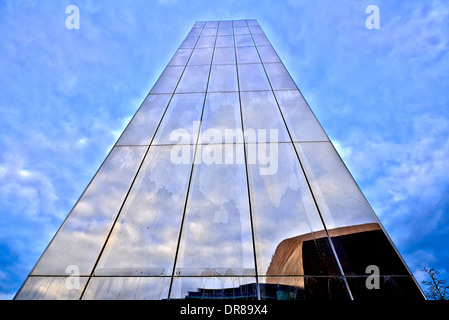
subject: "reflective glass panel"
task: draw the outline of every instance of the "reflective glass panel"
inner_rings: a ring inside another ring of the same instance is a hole
[[[208,92],[215,92],[234,91],[238,90],[236,64],[221,65],[223,64],[217,64],[212,66],[208,88]]]
[[[234,33],[235,35],[239,35],[250,34],[249,29],[247,26],[235,26],[234,29]]]
[[[243,142],[243,135],[242,130],[239,97],[238,92],[229,92],[225,93],[208,93],[206,97],[206,101],[203,114],[201,129],[200,142],[203,143],[239,143]]]
[[[200,28],[193,28],[188,34],[187,36],[199,36],[201,33],[202,29]]]
[[[269,63],[264,65],[267,73],[271,83],[273,90],[278,90],[297,89],[297,87],[282,63]]]
[[[227,48],[220,48],[216,47],[214,51],[214,55],[213,62],[215,64],[234,64],[235,62],[235,55],[234,48],[231,47]]]
[[[198,41],[196,45],[196,48],[207,48],[214,47],[216,37],[214,36],[201,36]]]
[[[233,28],[231,27],[222,27],[220,26],[218,30],[217,36],[218,34],[218,36],[227,35],[233,35]]]
[[[74,286],[69,289],[68,284],[70,285],[72,280],[67,277],[36,277],[28,277],[20,291],[15,298],[17,300],[78,300],[82,293],[87,282],[88,277],[80,277],[75,281],[79,281],[79,286],[77,285],[78,289]]]
[[[171,146],[151,146],[117,221],[95,270],[95,275],[122,276],[172,276],[173,267],[190,175],[194,148],[190,145],[182,146],[173,145]]]
[[[188,63],[188,65],[210,65],[212,58],[213,52],[213,48],[196,48],[198,49],[194,49],[191,57]]]
[[[160,94],[154,95],[150,94],[146,98],[128,125],[119,139],[116,145],[146,145],[150,144],[159,123],[171,97],[171,94]]]
[[[234,20],[233,22],[233,26],[236,27],[242,27],[247,26],[246,20]]]
[[[238,73],[240,89],[242,91],[265,90],[271,90],[271,87],[269,83],[262,64],[238,64]]]
[[[188,144],[195,143],[197,139],[200,119],[204,101],[204,93],[193,93],[189,94],[175,94],[172,99],[156,134],[154,139],[153,144],[178,144],[176,143]]]
[[[90,281],[82,300],[160,300],[167,299],[171,277],[93,277]]]
[[[248,35],[236,35],[235,38],[235,45],[238,46],[254,46],[254,43],[251,35],[247,34]]]
[[[259,53],[263,63],[276,63],[281,62],[277,54],[273,48],[272,46],[258,46],[257,49]]]
[[[233,23],[232,24],[232,20],[226,20],[224,21],[219,21],[219,27],[232,27]]]
[[[194,169],[188,199],[185,217],[181,234],[180,246],[174,273],[179,276],[234,275],[246,274],[255,275],[254,258],[246,180],[246,174],[244,162],[243,144],[212,144],[208,145],[199,145],[196,152]]]
[[[79,269],[80,275],[89,275],[96,261],[114,221],[126,196],[132,181],[140,165],[147,147],[140,146],[124,147],[114,147],[81,197],[78,201],[35,267],[31,274],[36,275],[66,275],[66,268],[70,265],[76,265]]]
[[[230,35],[228,36],[217,36],[216,40],[216,44],[215,47],[234,47],[234,37]]]
[[[187,49],[179,48],[171,60],[169,64],[169,66],[182,66],[186,64],[192,52],[192,49]]]
[[[265,34],[253,34],[252,36],[254,40],[254,43],[258,46],[272,45],[268,39]]]
[[[336,301],[349,301],[350,297],[343,278],[335,276],[330,277],[318,276],[317,277],[305,276],[298,277],[292,276],[284,276],[282,277],[259,277],[260,291],[261,300],[294,300],[317,301],[327,301],[331,300]]]
[[[272,91],[256,91],[254,92],[241,92],[241,101],[246,142],[290,142],[290,139]]]
[[[177,85],[181,75],[184,69],[184,66],[174,66],[170,67],[166,67],[165,69],[149,93],[173,93]]]
[[[247,19],[246,21],[248,26],[257,26],[259,25],[256,19]]]
[[[237,47],[236,49],[237,55],[237,59],[238,63],[261,63],[258,52],[257,53],[256,47],[252,46],[250,47]]]
[[[201,92],[205,92],[208,80],[209,74],[210,65],[202,65],[198,66],[188,65],[185,70],[182,76],[179,84],[176,90],[176,93],[184,93]]]
[[[294,149],[292,143],[261,143],[253,144],[249,143],[246,148],[251,201],[257,262],[258,274],[274,276],[283,275],[316,275],[339,274],[337,265],[332,253],[329,242],[309,188],[302,171]]]
[[[251,26],[249,27],[251,34],[255,35],[258,34],[264,34],[264,33],[261,27],[257,25],[258,26]]]
[[[322,217],[333,243],[344,272],[348,275],[366,275],[366,268],[371,265],[378,266],[380,274],[409,275],[408,270],[392,244],[386,236],[376,216],[336,151],[330,142],[305,142],[294,144],[299,155],[319,208]]]
[[[201,36],[215,36],[217,33],[217,28],[204,28],[202,31]]]
[[[187,36],[181,45],[180,48],[194,48],[198,40],[198,36]]]
[[[219,23],[218,21],[206,21],[205,24],[205,28],[216,27],[218,27]]]
[[[299,91],[297,90],[287,90],[285,91],[275,91],[275,95],[276,97],[290,133],[292,137],[293,141],[326,141],[328,140],[327,136],[319,123]]]
[[[216,277],[212,274],[211,276],[203,277],[174,277],[172,290],[170,299],[179,299],[206,300],[215,299],[219,300],[226,299],[253,300],[257,299],[257,289],[255,277],[247,277],[232,276],[232,274],[226,277]]]

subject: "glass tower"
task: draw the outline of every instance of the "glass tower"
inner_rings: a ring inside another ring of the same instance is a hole
[[[243,20],[196,22],[34,267],[14,299],[279,299],[319,300],[424,299],[422,292],[371,208],[256,20]]]

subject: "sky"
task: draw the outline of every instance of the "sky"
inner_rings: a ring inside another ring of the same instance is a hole
[[[424,267],[437,269],[443,278],[449,279],[449,136],[449,4],[445,1],[378,1],[373,0],[267,1],[189,1],[185,0],[123,1],[113,0],[105,1],[1,0],[0,6],[0,300],[12,298],[77,200],[196,20],[257,19],[304,96],[418,282],[425,280]],[[80,29],[66,29],[66,8],[74,4],[80,9]],[[365,22],[369,15],[365,10],[370,4],[379,7],[380,29],[367,29]]]

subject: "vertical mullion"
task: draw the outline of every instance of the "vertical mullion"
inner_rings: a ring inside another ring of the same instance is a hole
[[[238,65],[237,54],[237,50],[235,38],[234,25],[234,21],[232,24],[232,28],[234,44],[234,50],[236,67],[237,77],[237,82],[239,101],[240,112],[242,132],[243,136],[243,145],[244,151],[243,149],[245,163],[246,181],[247,185],[248,201],[250,217],[251,231],[253,246],[254,264],[255,268],[256,284],[257,299],[261,301],[259,282],[258,270],[257,265],[256,250],[253,218],[252,214],[251,197],[249,180],[247,159],[246,148],[243,119],[241,99],[239,79]]]

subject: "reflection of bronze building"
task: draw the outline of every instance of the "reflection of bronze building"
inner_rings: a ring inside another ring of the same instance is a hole
[[[362,298],[369,298],[375,296],[387,298],[393,295],[402,298],[410,298],[421,299],[422,295],[412,280],[401,259],[392,246],[379,225],[374,223],[344,227],[327,230],[352,293]],[[336,293],[342,290],[343,283],[334,268],[328,268],[329,273],[323,273],[322,263],[327,259],[322,256],[332,256],[326,233],[323,229],[322,231],[306,234],[283,240],[277,247],[267,271],[266,283],[298,287],[304,291],[305,295],[313,296],[317,293],[324,291],[324,297],[332,297],[332,290]],[[374,265],[378,267],[380,272],[380,290],[368,290],[365,284],[366,278],[372,274],[365,271],[368,265]],[[294,275],[303,275],[299,277]]]

